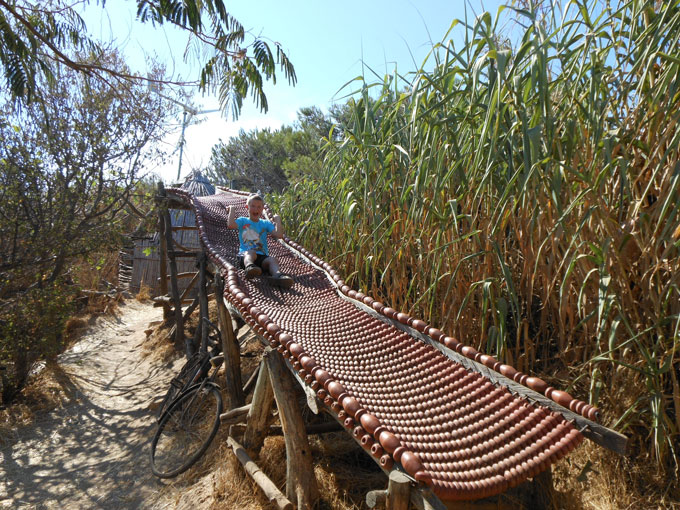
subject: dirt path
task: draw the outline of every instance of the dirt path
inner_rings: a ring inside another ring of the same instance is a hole
[[[0,508],[27,509],[112,509],[168,508],[160,499],[159,490],[165,486],[150,473],[148,457],[148,446],[155,427],[154,413],[148,409],[172,376],[172,367],[142,356],[142,347],[148,322],[162,318],[160,309],[132,300],[122,303],[116,317],[101,318],[75,346],[59,357],[64,382],[74,397],[63,407],[39,416],[33,424],[15,431],[14,436],[0,441]]]

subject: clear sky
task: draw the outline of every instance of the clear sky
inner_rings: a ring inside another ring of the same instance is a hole
[[[248,99],[237,122],[219,113],[200,114],[187,129],[182,168],[182,178],[192,169],[207,166],[212,145],[238,134],[240,129],[275,128],[295,122],[298,109],[307,106],[317,106],[326,111],[334,101],[342,101],[352,87],[341,89],[345,84],[364,73],[369,82],[376,81],[369,70],[362,71],[362,61],[380,76],[398,69],[399,73],[405,74],[419,68],[434,43],[441,41],[455,19],[465,19],[464,0],[427,0],[418,2],[407,0],[345,0],[341,2],[325,2],[306,0],[240,0],[226,3],[229,11],[248,30],[280,43],[295,66],[298,82],[295,87],[290,86],[280,72],[276,86],[267,85],[265,89],[269,103],[269,112],[263,115]],[[198,67],[190,68],[183,60],[187,37],[170,26],[154,27],[136,21],[136,3],[131,0],[106,0],[105,9],[98,5],[87,6],[84,16],[90,34],[107,42],[112,41],[123,51],[133,71],[145,72],[145,55],[154,55],[172,71],[192,79],[197,76]],[[485,10],[495,15],[501,0],[468,0],[468,16],[471,20]],[[167,183],[176,180],[179,155],[177,151],[166,166],[154,170]],[[217,108],[217,99],[197,95],[193,101],[204,110]],[[462,40],[463,28],[457,25],[450,35],[457,43]],[[180,136],[178,132],[167,140],[170,149],[177,145]]]

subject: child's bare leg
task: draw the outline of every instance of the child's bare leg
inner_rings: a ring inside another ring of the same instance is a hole
[[[293,286],[293,279],[289,276],[280,273],[278,263],[274,257],[269,257],[264,260],[262,265],[265,270],[271,275],[271,282],[275,285],[285,288],[289,288]]]
[[[279,267],[277,262],[275,258],[270,256],[265,259],[262,264],[263,269],[265,269],[271,275],[276,277],[279,273]]]
[[[255,264],[255,263],[257,259],[257,254],[254,250],[250,250],[246,252],[245,253],[243,257],[244,259],[244,264],[247,268],[247,266]]]
[[[249,250],[243,255],[244,264],[246,271],[246,277],[250,278],[258,276],[262,273],[261,269],[255,265],[257,258],[257,253],[253,250]]]

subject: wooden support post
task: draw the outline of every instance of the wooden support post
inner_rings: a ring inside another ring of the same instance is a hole
[[[255,481],[271,503],[275,504],[279,510],[293,510],[293,505],[278,489],[274,483],[269,479],[251,459],[245,450],[233,437],[229,436],[227,439],[228,444],[234,452],[237,458],[251,478]]]
[[[160,279],[160,285],[161,295],[165,297],[168,293],[167,272],[167,247],[164,233],[165,231],[165,224],[163,212],[165,204],[157,201],[159,214],[158,215],[158,228],[160,243],[159,263]],[[168,303],[163,303],[163,318],[165,322],[171,317],[171,308]]]
[[[273,391],[269,379],[269,372],[266,364],[263,359],[260,364],[259,373],[255,387],[250,410],[247,419],[247,426],[244,435],[243,442],[246,449],[253,454],[258,454],[263,445],[270,424],[272,420],[271,412],[274,400]],[[269,347],[265,349],[265,355],[267,351]]]
[[[248,394],[253,387],[259,374],[260,366],[259,364],[252,373],[248,380],[244,385],[243,388],[243,392],[244,396]]]
[[[314,508],[319,498],[319,494],[312,463],[311,450],[298,402],[295,396],[295,384],[282,356],[276,351],[270,349],[264,356],[269,372],[270,380],[277,405],[285,439],[287,460],[286,493],[288,499],[297,503],[298,510],[304,510]]]
[[[206,283],[206,256],[204,251],[199,256],[199,308],[200,318],[198,327],[200,330],[200,348],[202,352],[207,351],[208,325],[204,323],[203,318],[209,319],[208,301],[207,296]]]
[[[240,366],[240,347],[234,331],[231,318],[224,303],[223,293],[224,287],[224,282],[218,270],[214,276],[215,292],[219,326],[221,332],[223,353],[225,357],[225,385],[227,394],[229,398],[229,409],[237,407],[243,406],[245,402]]]
[[[387,492],[386,505],[386,510],[408,510],[410,501],[411,481],[405,474],[397,470],[393,470],[389,475],[389,479]]]
[[[173,243],[171,218],[167,207],[161,207],[164,220],[164,229],[163,234],[165,239],[166,247],[169,257],[169,264],[171,279],[171,293],[175,306],[174,312],[176,325],[175,340],[178,344],[184,339],[184,332],[181,302],[177,280],[177,265],[172,250]],[[166,193],[162,182],[158,182],[158,192],[161,197],[165,197]],[[187,357],[194,353],[187,344]]]

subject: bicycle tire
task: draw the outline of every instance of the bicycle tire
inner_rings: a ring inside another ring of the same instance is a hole
[[[180,371],[179,374],[172,379],[169,387],[158,409],[157,420],[160,422],[165,411],[194,378],[195,375],[202,365],[204,357],[201,353],[197,352],[189,358]]]
[[[222,411],[222,399],[219,387],[211,383],[201,385],[197,385],[188,389],[177,398],[169,407],[160,422],[151,444],[151,463],[152,471],[158,478],[172,478],[182,473],[191,467],[205,452],[217,433],[220,423],[220,415]]]

